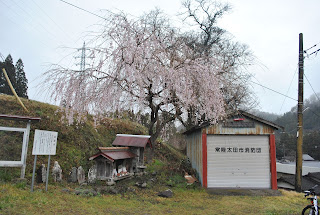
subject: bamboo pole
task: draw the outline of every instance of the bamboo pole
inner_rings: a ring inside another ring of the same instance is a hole
[[[14,88],[13,87],[9,78],[6,72],[5,68],[2,68],[2,70],[4,74],[10,88],[12,92],[17,99],[19,103],[26,112],[30,112],[28,110],[24,105],[16,93]]]

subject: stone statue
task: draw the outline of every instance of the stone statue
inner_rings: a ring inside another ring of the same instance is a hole
[[[68,182],[76,183],[77,181],[77,168],[76,167],[72,167],[71,171],[69,173]]]
[[[62,170],[59,164],[58,165],[58,161],[56,161],[55,160],[54,165],[52,169],[52,173],[54,181],[55,182],[61,182],[62,180]]]
[[[79,166],[77,172],[77,179],[79,184],[82,184],[86,182],[85,179],[85,173],[83,168],[81,167],[83,166]]]
[[[88,174],[88,182],[91,183],[95,183],[97,176],[97,170],[96,165],[94,165],[89,169]]]
[[[43,164],[37,169],[36,174],[37,172],[36,178],[36,182],[39,183],[44,183],[46,180],[46,171],[47,173],[46,169],[45,164]]]

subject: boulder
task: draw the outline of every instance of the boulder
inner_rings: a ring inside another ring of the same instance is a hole
[[[173,192],[169,189],[158,193],[158,196],[166,198],[171,198],[173,196]]]
[[[134,184],[138,187],[142,188],[146,188],[147,187],[147,183],[145,182],[136,182],[136,184]]]

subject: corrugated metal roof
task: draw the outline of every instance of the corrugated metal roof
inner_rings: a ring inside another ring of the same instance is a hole
[[[303,154],[302,160],[305,161],[315,161],[315,159],[311,157],[311,156],[307,154]]]
[[[100,156],[104,157],[109,160],[113,162],[116,160],[125,159],[133,158],[137,156],[137,155],[131,152],[126,150],[120,151],[114,151],[104,150],[90,157],[89,160],[92,160]]]
[[[115,146],[126,146],[143,147],[147,147],[145,146],[149,143],[150,145],[150,136],[146,135],[131,135],[121,134],[117,134],[116,138],[113,142],[112,145]]]
[[[253,119],[259,121],[276,129],[279,130],[279,129],[284,130],[284,127],[281,126],[269,121],[256,116],[247,112],[240,110],[239,109],[239,113],[243,115]]]
[[[25,121],[38,121],[42,119],[39,117],[34,117],[24,116],[12,115],[0,114],[0,119],[10,120]]]
[[[101,151],[118,151],[129,150],[129,147],[98,147],[98,150]]]
[[[314,181],[308,176],[303,176],[302,179],[302,190],[308,190],[316,185],[317,183]],[[295,175],[286,175],[288,176],[283,176],[278,179],[278,181],[283,181],[288,183],[294,186],[295,186]],[[315,188],[315,191],[318,195],[320,192],[320,188],[319,186]]]
[[[244,116],[256,121],[257,121],[265,125],[274,129],[280,129],[284,130],[284,128],[283,127],[278,125],[274,123],[261,118],[246,112],[239,109],[238,114],[229,116],[227,119],[232,118],[239,115],[242,116]],[[208,127],[213,124],[209,123],[211,122],[205,122],[200,125],[195,126],[188,130],[183,133],[187,135],[193,132],[203,128]],[[215,125],[224,123],[221,121],[216,124]],[[244,117],[243,119],[245,119]]]

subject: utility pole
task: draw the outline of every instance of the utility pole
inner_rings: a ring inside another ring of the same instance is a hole
[[[297,114],[298,118],[297,137],[296,159],[296,166],[295,185],[295,189],[297,192],[301,192],[303,190],[301,189],[302,183],[302,154],[303,134],[303,86],[304,66],[303,45],[303,35],[301,32],[299,35],[299,70],[298,91],[298,107]]]

